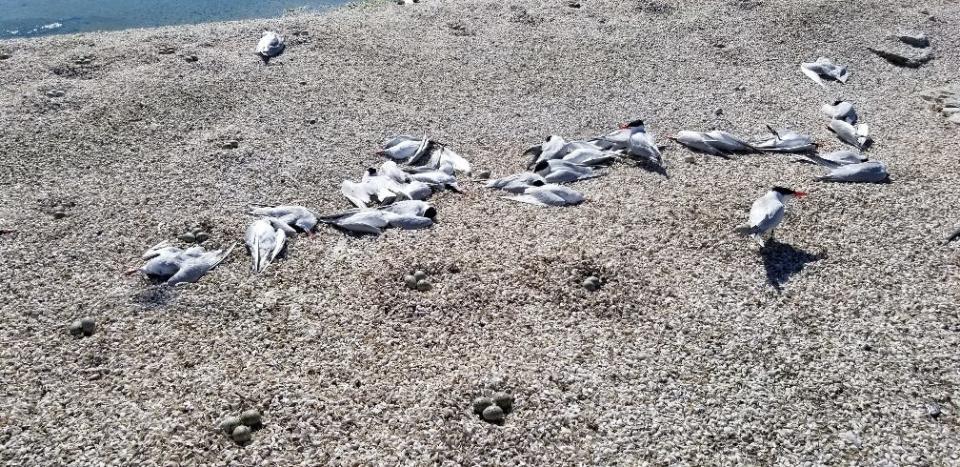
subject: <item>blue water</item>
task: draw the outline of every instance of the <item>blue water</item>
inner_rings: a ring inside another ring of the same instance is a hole
[[[277,17],[289,10],[299,9],[318,10],[335,5],[344,4],[348,0],[0,0],[0,39],[104,30],[197,23],[214,21]]]

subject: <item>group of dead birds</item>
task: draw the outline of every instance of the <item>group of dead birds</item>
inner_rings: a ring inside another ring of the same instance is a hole
[[[309,236],[322,224],[355,235],[379,235],[389,228],[413,230],[431,227],[437,210],[426,201],[434,192],[446,190],[460,191],[456,175],[470,173],[471,165],[467,160],[444,145],[430,139],[401,135],[387,139],[378,154],[388,159],[378,168],[367,168],[357,182],[346,180],[341,184],[341,193],[355,207],[337,213],[319,216],[306,207],[297,205],[253,206],[247,213],[255,218],[246,229],[244,242],[251,259],[253,272],[261,273],[275,260],[286,252],[290,239],[302,233]],[[199,245],[184,249],[165,241],[147,250],[141,258],[147,262],[141,267],[127,272],[140,271],[150,279],[171,285],[195,282],[226,259],[236,245],[211,251]]]
[[[378,235],[388,228],[420,229],[432,226],[437,210],[426,201],[434,192],[448,190],[460,192],[457,175],[471,173],[470,163],[445,145],[431,139],[401,135],[387,139],[378,153],[387,159],[379,168],[368,168],[358,181],[344,181],[340,191],[355,208],[330,215],[318,216],[303,206],[290,205],[253,207],[248,213],[256,218],[247,228],[244,239],[255,273],[262,272],[288,249],[288,239],[303,233],[310,235],[322,223],[349,233]],[[569,141],[554,134],[523,152],[529,159],[526,171],[486,182],[487,187],[509,193],[506,199],[547,207],[578,205],[585,196],[567,185],[600,176],[617,161],[629,161],[666,176],[661,147],[639,118],[621,125],[618,129],[590,139]],[[814,180],[826,182],[882,183],[890,179],[885,163],[869,160],[864,153],[872,143],[867,125],[861,122],[852,103],[841,100],[823,106],[821,111],[829,117],[828,129],[851,148],[822,154],[811,136],[768,127],[769,135],[750,142],[725,131],[681,131],[669,138],[692,151],[724,158],[745,154],[774,153],[796,155],[794,160],[823,166],[829,171]],[[139,270],[153,280],[171,284],[196,281],[228,257],[235,245],[215,250],[207,250],[200,246],[182,249],[165,241],[149,249],[142,257],[146,262]],[[827,87],[825,81],[847,82],[848,69],[822,57],[815,61],[801,64],[801,71],[822,87]],[[265,64],[286,50],[282,37],[268,30],[257,44],[256,53]],[[901,41],[916,47],[928,47],[926,36],[902,35]]]

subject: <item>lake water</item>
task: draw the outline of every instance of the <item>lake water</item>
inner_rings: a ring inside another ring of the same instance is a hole
[[[347,0],[0,0],[0,39],[92,31],[197,23],[214,21],[277,17],[292,9],[321,10],[328,7],[347,3]]]

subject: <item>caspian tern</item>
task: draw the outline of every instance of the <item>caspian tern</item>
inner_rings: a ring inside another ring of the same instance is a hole
[[[787,188],[777,186],[773,188],[753,203],[750,212],[748,225],[737,229],[739,233],[750,236],[758,241],[762,247],[766,245],[764,237],[773,238],[774,232],[783,219],[787,202],[792,198],[806,196],[806,193],[797,191]]]

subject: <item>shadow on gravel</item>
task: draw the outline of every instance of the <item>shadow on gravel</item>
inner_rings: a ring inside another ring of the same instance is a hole
[[[760,250],[766,272],[768,283],[775,288],[778,292],[782,290],[782,286],[795,274],[801,271],[809,263],[824,259],[824,254],[815,255],[778,241],[771,239],[764,248]]]
[[[149,286],[144,290],[134,293],[131,300],[136,304],[142,307],[152,309],[165,307],[174,301],[176,294],[173,287],[163,284]]]

